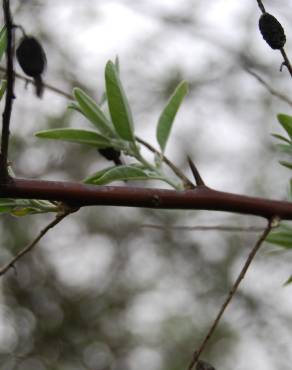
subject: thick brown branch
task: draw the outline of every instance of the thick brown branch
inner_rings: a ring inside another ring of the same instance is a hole
[[[137,207],[153,208],[160,209],[194,209],[220,211],[253,215],[263,217],[269,219],[277,215],[280,219],[292,220],[292,203],[283,201],[278,201],[252,197],[217,191],[204,186],[198,187],[192,190],[177,191],[160,189],[132,187],[102,186],[97,186],[68,182],[43,181],[15,179],[9,184],[0,184],[0,198],[7,198],[40,199],[62,201],[72,206],[77,207],[99,205]]]

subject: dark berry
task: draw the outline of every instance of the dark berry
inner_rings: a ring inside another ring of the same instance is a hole
[[[25,74],[33,78],[35,82],[37,95],[41,97],[43,90],[43,85],[41,76],[45,69],[46,65],[46,56],[44,51],[40,43],[33,37],[24,36],[21,40],[16,50],[16,55],[18,62]]]
[[[114,161],[113,162],[117,165],[121,165],[122,163],[120,159],[121,152],[111,147],[108,148],[98,149],[98,152],[108,160]]]
[[[263,13],[259,20],[259,28],[262,35],[264,39],[272,49],[282,49],[286,41],[286,37],[282,26],[278,20],[272,15],[268,13]]]

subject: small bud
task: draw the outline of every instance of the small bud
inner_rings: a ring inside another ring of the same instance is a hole
[[[18,62],[25,74],[33,78],[35,83],[37,96],[41,98],[43,91],[43,84],[41,76],[45,69],[46,65],[46,56],[44,51],[40,43],[33,37],[24,36],[21,40],[16,50],[16,55]]]
[[[278,20],[272,15],[268,13],[263,13],[259,20],[259,28],[262,35],[264,39],[272,49],[282,49],[286,41],[286,37],[282,26]]]

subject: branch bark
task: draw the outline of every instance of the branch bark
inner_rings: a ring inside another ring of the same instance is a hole
[[[182,209],[205,210],[219,211],[253,215],[270,219],[275,216],[287,220],[292,220],[292,202],[272,200],[247,196],[224,192],[214,190],[205,186],[199,186],[192,190],[177,191],[151,188],[107,186],[96,186],[70,182],[41,181],[35,180],[14,179],[11,183],[6,184],[4,183],[0,184],[0,198],[39,199],[59,201],[64,202],[73,207],[94,206],[99,206],[103,205],[112,206],[139,207],[161,209]]]
[[[2,132],[1,141],[0,166],[0,173],[1,181],[8,181],[9,179],[7,164],[8,155],[9,137],[10,132],[9,129],[12,110],[13,101],[14,97],[14,76],[13,53],[13,23],[11,14],[10,9],[10,4],[9,0],[3,0],[3,9],[7,34],[7,42],[6,55],[7,59],[6,70],[7,88],[5,106],[3,114]]]

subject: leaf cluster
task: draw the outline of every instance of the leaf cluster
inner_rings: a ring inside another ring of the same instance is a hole
[[[156,129],[156,137],[161,151],[161,155],[154,158],[153,163],[146,160],[142,154],[140,146],[136,138],[134,120],[129,102],[120,78],[119,67],[119,62],[117,58],[115,62],[108,61],[105,68],[105,91],[103,95],[103,100],[99,104],[84,91],[78,87],[73,89],[74,101],[70,102],[68,107],[78,112],[88,121],[93,125],[94,129],[90,130],[79,128],[61,128],[37,132],[36,136],[40,138],[57,140],[91,146],[97,149],[113,149],[131,158],[131,162],[123,165],[106,167],[90,175],[82,181],[88,184],[103,185],[111,183],[115,181],[144,180],[160,180],[167,183],[176,189],[182,188],[183,184],[177,182],[165,174],[162,167],[163,155],[171,132],[172,126],[179,108],[188,91],[187,83],[183,81],[178,85],[166,104],[159,117]],[[104,102],[107,102],[108,111],[104,109]]]

